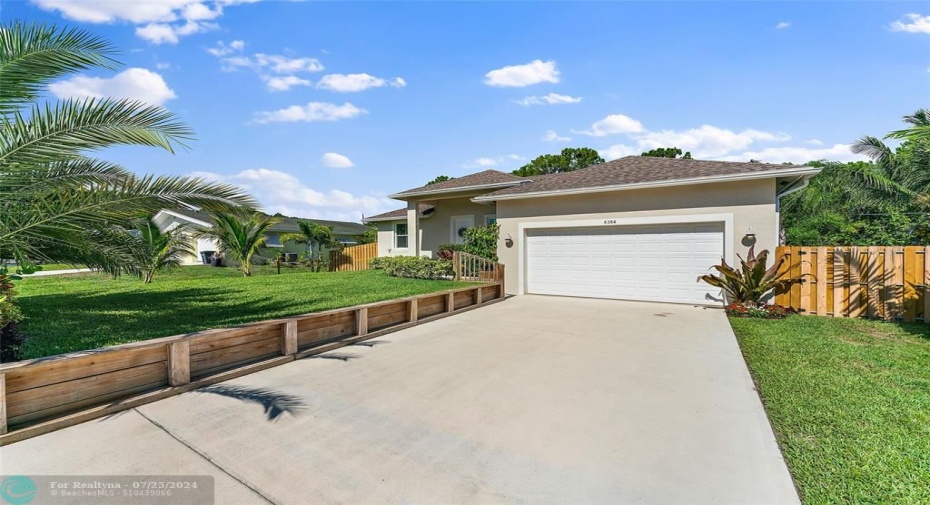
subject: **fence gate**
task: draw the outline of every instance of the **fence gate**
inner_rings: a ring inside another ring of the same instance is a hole
[[[803,282],[776,293],[775,302],[809,315],[895,320],[908,322],[921,321],[930,323],[930,297],[927,292],[930,281],[930,246],[825,246],[817,247],[781,246],[776,249],[776,261],[783,257],[790,277],[803,277]]]
[[[334,250],[330,251],[330,271],[349,271],[368,270],[370,260],[378,256],[378,247],[377,243],[370,243],[346,247],[339,250]]]

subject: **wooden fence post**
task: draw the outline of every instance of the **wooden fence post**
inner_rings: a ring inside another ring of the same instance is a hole
[[[357,310],[356,328],[358,336],[363,336],[368,334],[368,307],[363,307]]]
[[[460,280],[461,276],[461,254],[457,251],[453,251],[453,262],[454,280],[456,281]]]
[[[0,434],[5,434],[8,430],[6,400],[6,385],[5,374],[0,374]]]
[[[414,323],[418,321],[418,298],[412,298],[409,303],[409,308],[408,322]]]
[[[476,306],[481,305],[483,296],[482,291],[482,286],[479,285],[475,290],[475,304]]]
[[[500,291],[499,295],[502,300],[506,297],[505,282],[505,266],[502,264],[498,264],[498,279],[500,286]]]
[[[455,310],[454,303],[454,293],[451,292],[446,294],[446,312],[452,312]]]
[[[296,354],[298,348],[297,331],[297,320],[291,319],[282,324],[280,340],[280,350],[281,354],[286,356],[289,355]]]
[[[190,348],[188,339],[180,341],[169,343],[168,362],[169,371],[168,376],[168,382],[170,386],[178,386],[190,383]]]

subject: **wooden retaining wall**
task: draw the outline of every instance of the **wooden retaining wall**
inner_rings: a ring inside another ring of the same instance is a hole
[[[783,257],[791,277],[803,277],[804,282],[776,294],[775,303],[798,310],[803,314],[837,317],[865,318],[930,323],[930,297],[927,292],[930,285],[930,246],[883,246],[815,247],[781,246],[776,249],[776,261]]]
[[[503,299],[503,284],[494,283],[280,319],[259,322],[230,328],[210,330],[31,360],[0,364],[0,446],[208,385],[378,336]]]

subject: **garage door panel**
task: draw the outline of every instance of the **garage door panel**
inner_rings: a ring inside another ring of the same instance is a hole
[[[696,303],[708,303],[708,294],[715,297],[720,294],[716,289],[696,281],[698,276],[706,273],[723,255],[723,224],[705,224],[701,223],[638,227],[622,227],[587,229],[533,230],[528,233],[526,244],[526,260],[527,291],[531,293],[574,296]]]

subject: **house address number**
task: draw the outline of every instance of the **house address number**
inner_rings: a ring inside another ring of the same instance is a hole
[[[615,219],[605,219],[603,224],[607,225],[616,224],[617,224],[617,220]]]

